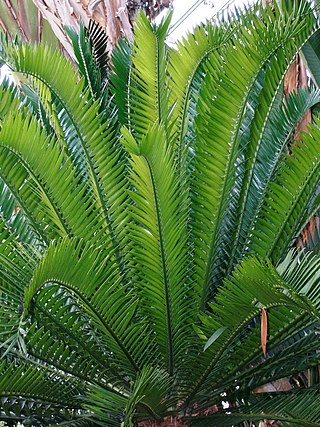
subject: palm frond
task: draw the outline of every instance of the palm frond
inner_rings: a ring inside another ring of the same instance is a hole
[[[40,81],[49,88],[53,100],[58,108],[58,114],[66,141],[70,144],[69,149],[72,159],[83,172],[79,174],[86,177],[86,195],[91,198],[91,205],[98,210],[96,216],[101,221],[100,225],[105,243],[111,246],[120,266],[122,254],[118,251],[121,244],[121,236],[117,235],[117,226],[120,216],[122,223],[126,218],[126,206],[122,204],[126,198],[125,191],[118,191],[122,187],[126,186],[124,169],[125,165],[121,159],[121,148],[114,145],[114,128],[109,120],[103,121],[103,115],[99,113],[99,104],[88,99],[88,95],[83,95],[84,80],[77,81],[78,75],[74,73],[73,67],[58,53],[50,51],[49,48],[26,46],[13,52],[7,45],[6,54],[14,58],[14,65],[17,71],[32,76]],[[85,232],[88,233],[88,237],[98,239],[100,235],[94,232],[88,227]]]
[[[19,104],[19,100],[16,95],[16,91],[12,85],[7,81],[9,80],[4,80],[1,85],[0,90],[0,125],[2,125],[3,120],[10,111],[15,110],[18,108]]]
[[[69,291],[78,299],[79,303],[92,318],[93,325],[99,330],[104,338],[104,346],[114,354],[115,358],[122,367],[122,371],[134,376],[139,369],[142,355],[149,353],[149,357],[152,358],[153,341],[150,336],[145,320],[141,316],[139,322],[135,321],[135,316],[137,308],[137,300],[131,292],[126,293],[119,283],[117,267],[110,259],[108,253],[77,240],[64,239],[59,242],[50,246],[41,262],[34,273],[33,278],[25,294],[24,306],[25,316],[32,309],[32,301],[38,291],[45,286],[57,284]],[[54,315],[59,316],[59,309]]]
[[[287,51],[281,50],[278,57],[272,58],[265,73],[263,86],[258,99],[258,105],[255,109],[255,114],[250,125],[250,137],[245,155],[244,175],[242,179],[242,186],[239,197],[238,207],[235,213],[237,225],[231,238],[232,244],[230,251],[234,253],[234,258],[229,261],[229,270],[233,267],[234,259],[239,259],[242,250],[237,246],[240,242],[244,243],[247,230],[252,228],[252,220],[257,216],[257,207],[267,184],[271,177],[275,166],[279,160],[280,155],[285,149],[296,125],[306,111],[319,101],[319,93],[308,94],[308,91],[300,90],[297,95],[291,95],[283,108],[273,108],[277,101],[278,93],[281,89],[283,80],[288,67],[292,59],[292,53],[291,49]],[[303,44],[305,36],[302,32],[301,37],[297,42]]]
[[[252,397],[252,404],[247,406],[242,406],[238,409],[229,408],[222,413],[205,417],[188,418],[188,420],[191,426],[197,426],[201,427],[210,426],[229,426],[236,425],[244,421],[275,420],[279,421],[284,425],[293,426],[291,425],[314,427],[318,426],[320,422],[320,418],[318,409],[319,401],[319,389],[312,390],[297,390],[285,393],[273,393],[266,396],[265,395]]]
[[[177,49],[171,49],[168,53],[168,72],[170,76],[169,86],[170,90],[170,96],[169,100],[170,106],[173,110],[171,120],[173,124],[172,131],[176,140],[178,156],[182,167],[183,162],[182,158],[182,151],[186,151],[185,144],[185,136],[188,128],[189,120],[194,120],[195,112],[190,111],[190,101],[193,97],[197,99],[199,95],[199,79],[202,80],[204,76],[203,69],[203,64],[208,62],[211,52],[222,50],[224,46],[228,41],[235,30],[235,25],[219,22],[218,24],[214,23],[210,23],[201,25],[196,28],[193,34],[188,35],[183,41],[177,43]],[[221,60],[219,65],[223,68],[223,61]]]
[[[83,220],[88,216],[87,223],[92,223],[90,216],[89,201],[85,194],[86,189],[75,177],[75,171],[72,167],[70,160],[61,151],[59,146],[48,140],[45,134],[40,132],[40,128],[34,120],[20,112],[7,118],[2,127],[0,134],[1,143],[0,147],[2,160],[1,171],[7,185],[15,196],[23,212],[32,222],[35,232],[47,241],[55,236],[72,234],[81,235],[80,227],[83,231]],[[24,144],[27,139],[32,145],[32,149]],[[46,224],[42,219],[47,216]],[[84,208],[79,210],[79,205]]]
[[[306,297],[294,292],[271,265],[253,258],[247,258],[233,274],[231,278],[225,282],[216,295],[215,302],[210,304],[213,315],[207,314],[201,317],[203,323],[202,336],[209,338],[212,332],[220,331],[208,349],[201,356],[200,370],[194,368],[194,373],[189,380],[192,385],[188,390],[190,400],[199,388],[205,388],[205,383],[212,384],[211,371],[215,369],[225,352],[233,354],[235,343],[241,344],[238,337],[243,328],[259,316],[262,308],[269,309],[285,306],[298,309],[307,312],[314,313],[315,321],[318,316],[316,307]],[[279,324],[278,329],[287,325],[288,319],[282,317],[283,325]],[[220,378],[215,370],[215,379]],[[206,368],[201,372],[206,365]]]
[[[164,358],[169,374],[173,373],[175,364],[183,352],[184,335],[188,322],[185,315],[188,303],[186,299],[187,289],[183,283],[183,277],[187,264],[186,241],[186,226],[187,204],[186,195],[180,192],[179,182],[175,175],[175,166],[171,147],[166,142],[165,128],[154,126],[140,143],[136,142],[131,135],[125,132],[126,139],[125,144],[132,156],[132,184],[133,188],[130,194],[133,200],[132,211],[135,222],[132,226],[132,255],[136,261],[137,265],[135,273],[139,284],[139,290],[147,307],[161,354]]]
[[[32,324],[27,329],[24,338],[25,345],[30,355],[40,360],[47,365],[55,368],[87,382],[90,377],[90,384],[95,384],[112,391],[113,385],[122,384],[128,385],[123,378],[121,372],[116,371],[117,361],[109,349],[105,347],[98,330],[93,327],[89,316],[84,312],[79,310],[76,299],[69,293],[63,290],[57,285],[43,288],[35,298],[32,313]]]
[[[37,245],[38,241],[37,236],[34,232],[28,219],[22,212],[18,206],[17,200],[14,197],[11,192],[2,179],[0,179],[0,214],[3,220],[11,231],[11,233],[15,235],[20,242]]]
[[[255,230],[252,233],[250,248],[261,255],[266,255],[275,261],[279,260],[298,236],[302,229],[314,212],[309,212],[306,208],[310,203],[317,189],[320,175],[319,160],[319,128],[319,120],[316,118],[316,125],[310,127],[310,135],[304,134],[302,137],[303,142],[298,146],[292,146],[292,156],[284,154],[278,166],[278,170],[273,179],[268,185],[262,208],[256,221],[254,226]],[[272,215],[273,219],[272,224],[266,220],[267,215]]]
[[[194,253],[195,277],[202,289],[202,307],[204,307],[212,285],[215,280],[219,283],[219,272],[226,267],[223,263],[223,255],[220,250],[225,229],[221,229],[225,212],[230,204],[234,203],[232,190],[237,168],[237,160],[241,154],[239,137],[243,118],[250,93],[259,74],[272,61],[283,61],[286,65],[288,56],[294,57],[299,47],[314,30],[315,22],[311,16],[302,26],[300,21],[296,19],[294,14],[283,17],[285,23],[284,27],[274,28],[275,17],[271,15],[263,15],[263,19],[253,13],[249,31],[241,36],[242,44],[235,38],[224,54],[225,67],[221,71],[222,86],[216,86],[217,76],[210,72],[213,62],[206,75],[198,107],[199,118],[196,122],[197,140],[194,150],[194,170],[191,189],[193,210],[192,229],[196,230],[194,234],[194,244],[198,251]],[[293,40],[290,35],[298,33],[302,37]],[[217,58],[217,66],[221,59]]]
[[[312,75],[314,81],[318,88],[320,88],[320,75],[319,71],[320,59],[320,52],[319,48],[320,44],[320,31],[317,31],[305,44],[302,49],[302,53],[307,67]]]
[[[0,416],[2,420],[27,421],[28,417],[35,422],[44,422],[47,424],[51,420],[57,421],[70,418],[78,412],[81,407],[77,396],[81,395],[84,391],[80,384],[73,380],[55,372],[49,371],[45,367],[28,365],[23,363],[18,364],[12,363],[8,365],[4,359],[0,366],[1,377],[0,382],[1,391]]]
[[[20,335],[19,328],[21,326],[22,308],[24,293],[24,288],[31,278],[39,255],[36,250],[24,245],[0,217],[0,260],[1,264],[0,277],[0,302],[1,306],[0,319],[0,347],[4,348],[2,355],[6,350],[7,346],[15,346]]]
[[[303,116],[305,112],[319,102],[319,91],[309,91],[301,88],[287,97],[285,104],[281,104],[270,113],[269,119],[262,136],[263,140],[258,154],[254,168],[254,180],[247,194],[247,201],[244,213],[241,234],[239,237],[238,258],[246,249],[244,241],[249,239],[248,233],[245,231],[253,229],[253,224],[258,213],[263,199],[262,196],[265,192],[269,182],[273,179],[280,159],[287,146],[291,140],[294,134],[296,125]]]
[[[145,15],[141,14],[136,18],[135,39],[132,57],[132,69],[130,79],[130,110],[128,113],[128,127],[130,131],[134,132],[137,138],[142,138],[153,124],[163,124],[166,128],[169,114],[168,107],[166,64],[167,49],[165,43],[165,38],[171,17],[170,13],[166,18],[158,27],[151,26]]]
[[[72,28],[67,28],[66,30],[72,42],[74,51],[77,61],[77,66],[81,76],[83,76],[85,81],[85,87],[88,89],[92,99],[97,99],[101,92],[103,77],[99,66],[95,57],[89,31],[85,28],[83,23],[81,21],[79,30],[79,34]],[[95,28],[99,28],[97,25]]]
[[[126,40],[120,39],[118,44],[112,51],[110,81],[110,90],[114,99],[114,103],[116,106],[118,119],[121,125],[126,125],[128,124],[130,108],[129,106],[130,102],[129,95],[130,89],[130,77],[132,61],[131,55],[132,53],[132,47]]]

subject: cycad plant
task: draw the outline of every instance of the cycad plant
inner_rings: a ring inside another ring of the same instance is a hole
[[[293,57],[320,26],[310,2],[299,1],[285,12],[256,6],[252,9],[218,17],[216,21],[199,27],[172,51],[164,44],[170,17],[154,28],[142,14],[137,19],[134,45],[120,43],[112,58],[111,72],[107,69],[101,33],[90,39],[83,26],[79,35],[69,32],[78,58],[80,74],[59,54],[42,45],[11,44],[2,36],[1,55],[20,79],[18,88],[2,83],[0,101],[0,160],[1,192],[0,253],[1,419],[9,424],[83,426],[130,426],[152,420],[160,425],[175,417],[175,422],[192,426],[221,426],[265,419],[279,420],[283,425],[320,425],[320,391],[316,381],[305,382],[304,387],[276,393],[258,393],[263,385],[282,378],[297,378],[319,363],[320,265],[319,255],[295,253],[294,241],[319,206],[320,130],[317,116],[300,143],[289,147],[296,124],[305,112],[320,101],[320,93],[317,89],[299,90],[283,102],[283,79]]]

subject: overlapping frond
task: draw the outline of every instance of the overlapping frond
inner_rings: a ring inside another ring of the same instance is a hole
[[[92,99],[97,99],[102,91],[102,85],[103,81],[106,77],[107,63],[107,55],[106,51],[107,45],[107,37],[102,27],[90,20],[92,34],[95,36],[95,45],[94,43],[89,29],[85,28],[83,22],[80,23],[79,34],[73,28],[67,28],[66,30],[72,42],[74,51],[76,57],[78,70],[85,80],[85,84],[89,91]]]
[[[75,381],[71,378],[50,370],[46,367],[36,363],[21,363],[17,364],[13,362],[8,364],[5,359],[0,366],[1,377],[0,382],[1,393],[0,416],[2,420],[25,421],[38,422],[47,424],[51,421],[57,422],[70,419],[77,416],[81,407],[78,396],[84,394],[84,389],[81,383]]]
[[[292,291],[277,272],[271,265],[249,257],[234,273],[219,290],[215,298],[216,302],[210,304],[213,315],[208,314],[201,317],[204,327],[203,331],[209,340],[211,333],[215,333],[209,342],[210,346],[200,357],[202,361],[189,380],[192,385],[188,387],[189,401],[198,390],[205,387],[205,383],[212,384],[211,370],[215,370],[222,356],[233,348],[233,352],[242,330],[259,316],[262,308],[269,309],[282,306],[295,307],[303,311],[312,312],[313,307],[308,299]],[[282,318],[286,325],[291,316],[287,319]],[[215,379],[220,378],[215,371]]]
[[[203,64],[209,61],[211,52],[223,50],[228,41],[235,30],[236,23],[227,25],[222,22],[217,23],[210,23],[201,25],[195,29],[193,33],[189,35],[182,41],[177,43],[177,48],[169,51],[168,56],[168,72],[170,76],[169,86],[170,90],[170,96],[169,100],[170,106],[173,110],[170,119],[172,123],[172,132],[175,141],[177,152],[181,168],[184,164],[185,159],[182,159],[182,154],[186,153],[187,145],[185,139],[186,134],[189,124],[189,120],[194,121],[195,111],[190,110],[190,103],[193,97],[196,104],[199,93],[199,79],[202,80],[204,76],[203,69]],[[222,57],[219,66],[223,67]],[[218,71],[214,69],[214,74]]]
[[[16,95],[17,95],[16,90],[11,86],[7,80],[4,80],[1,85],[0,90],[0,126],[5,117],[10,111],[15,110],[18,108],[19,104],[19,100]]]
[[[36,269],[31,282],[25,293],[24,306],[25,316],[32,308],[31,303],[37,292],[45,286],[57,284],[71,292],[77,299],[79,305],[85,307],[85,312],[89,314],[93,325],[100,333],[102,342],[109,353],[114,354],[114,363],[120,365],[119,370],[133,376],[140,369],[143,362],[141,355],[152,357],[153,341],[149,333],[145,320],[141,317],[137,320],[136,315],[138,299],[130,292],[126,292],[119,284],[117,265],[112,262],[108,253],[98,248],[92,248],[89,244],[76,240],[65,239],[50,246],[41,262]],[[51,315],[59,316],[59,310]]]
[[[309,91],[305,89],[298,89],[297,93],[293,93],[287,97],[285,102],[273,108],[270,114],[263,133],[261,146],[255,162],[253,173],[253,179],[251,183],[251,188],[248,189],[246,206],[243,212],[243,220],[241,230],[241,235],[239,235],[238,248],[234,248],[236,260],[248,249],[244,246],[244,241],[249,239],[249,234],[262,203],[262,196],[265,192],[269,182],[274,179],[275,171],[278,165],[280,158],[293,137],[296,125],[303,116],[305,112],[319,102],[319,91]]]
[[[109,242],[113,241],[112,245],[116,247],[114,233],[110,223],[110,217],[106,200],[100,185],[100,179],[96,171],[96,165],[100,165],[100,161],[94,157],[96,153],[91,154],[91,147],[101,147],[101,143],[112,135],[113,129],[109,127],[107,123],[102,121],[98,103],[88,99],[83,93],[84,80],[77,81],[79,76],[74,73],[73,67],[60,54],[42,46],[24,46],[11,53],[9,47],[6,48],[8,56],[13,55],[14,59],[13,67],[17,71],[37,78],[49,88],[55,101],[59,104],[60,115],[66,116],[62,125],[66,140],[72,139],[71,153],[77,152],[74,158],[74,162],[79,157],[86,176],[87,192],[91,193],[107,231],[104,237],[109,236]],[[114,149],[106,152],[111,158],[115,156]],[[109,156],[105,156],[108,162]]]
[[[232,190],[237,170],[237,160],[241,153],[239,136],[243,118],[251,90],[261,71],[275,61],[283,62],[283,74],[286,68],[289,57],[293,58],[300,46],[314,31],[315,22],[311,15],[303,23],[293,15],[284,16],[282,25],[275,28],[274,22],[276,18],[270,13],[263,20],[254,13],[247,31],[235,36],[223,56],[225,64],[221,71],[218,66],[220,59],[211,60],[198,103],[198,117],[196,121],[197,140],[194,149],[194,170],[191,183],[192,203],[194,210],[192,225],[195,249],[194,260],[195,279],[201,288],[203,308],[209,295],[210,287],[220,269],[226,268],[222,263],[223,257],[220,247],[224,233],[230,231],[230,226],[222,229],[223,219],[229,205],[235,203]],[[280,83],[282,77],[276,71],[272,71],[278,77],[274,79]],[[218,70],[218,76],[211,72],[211,68]],[[220,85],[216,84],[217,79],[224,82]],[[298,33],[300,37],[292,37]],[[244,188],[247,182],[243,182]]]
[[[24,341],[30,355],[39,359],[54,368],[62,371],[90,384],[96,384],[111,391],[114,385],[126,383],[121,376],[121,372],[115,370],[116,362],[112,362],[114,358],[110,350],[105,348],[96,329],[92,327],[90,317],[77,306],[77,301],[70,293],[63,291],[59,285],[52,286],[41,289],[34,301],[32,320],[33,321],[24,337]]]
[[[164,358],[168,371],[172,375],[184,345],[184,335],[189,323],[186,316],[188,301],[186,297],[188,293],[184,283],[184,275],[187,267],[186,228],[187,203],[186,194],[181,193],[172,150],[166,140],[164,127],[154,126],[140,143],[136,142],[131,135],[125,132],[126,139],[124,143],[131,154],[132,180],[132,189],[130,194],[133,201],[132,210],[134,222],[131,226],[132,252],[133,258],[137,264],[134,269],[138,288],[144,300],[159,346],[161,354]]]
[[[170,13],[166,18],[158,27],[152,26],[149,22],[144,14],[140,14],[136,19],[135,40],[132,56],[132,69],[130,75],[130,101],[127,127],[135,133],[137,138],[142,138],[153,124],[161,124],[167,128],[169,115],[168,104],[167,76],[166,69],[167,47],[165,44],[166,33],[170,22]]]
[[[120,39],[117,46],[112,50],[112,66],[111,64],[112,71],[110,74],[110,88],[117,110],[117,116],[121,125],[127,125],[130,112],[130,101],[129,97],[130,87],[130,80],[131,64],[132,60],[131,56],[132,50],[132,46],[127,41]]]
[[[308,389],[306,390],[297,390],[285,393],[274,393],[267,396],[263,395],[252,398],[252,404],[247,406],[242,406],[238,409],[234,409],[230,408],[215,415],[205,417],[189,418],[190,426],[198,427],[227,426],[236,425],[244,421],[276,420],[280,421],[282,425],[293,426],[303,426],[315,427],[319,426],[320,420],[318,408],[319,404],[319,389]]]
[[[262,208],[256,221],[252,233],[250,248],[261,255],[267,256],[277,262],[298,236],[303,227],[307,222],[314,212],[308,211],[308,206],[313,198],[319,182],[320,177],[319,158],[319,120],[316,118],[316,125],[310,126],[309,134],[302,135],[303,142],[297,146],[291,146],[292,155],[283,155],[274,178],[268,185]],[[268,217],[272,219],[272,223],[268,221]]]
[[[235,260],[239,259],[246,235],[252,227],[252,222],[257,214],[257,207],[267,183],[272,177],[274,166],[278,163],[280,155],[287,145],[297,123],[306,111],[319,101],[319,93],[310,94],[306,91],[299,91],[297,95],[291,95],[284,106],[277,107],[278,92],[282,93],[282,83],[289,64],[292,58],[292,50],[281,49],[278,55],[270,60],[264,76],[263,86],[258,98],[254,116],[250,125],[250,134],[248,144],[246,148],[243,182],[235,215],[237,225],[231,239],[232,243],[230,250],[235,257],[228,262],[231,270]],[[296,42],[303,44],[306,35],[301,32],[301,39]]]
[[[31,118],[22,113],[17,113],[7,118],[2,127],[0,135],[1,174],[7,185],[11,189],[19,204],[18,206],[32,222],[35,232],[46,241],[60,235],[76,235],[81,236],[86,229],[93,226],[89,206],[90,200],[85,193],[86,189],[75,176],[75,171],[70,160],[61,152],[60,147],[51,140],[47,139],[46,134],[42,133],[37,123]],[[87,223],[83,222],[87,216]],[[28,146],[24,142],[28,140]]]

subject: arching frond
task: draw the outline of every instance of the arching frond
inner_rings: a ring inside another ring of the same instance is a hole
[[[134,271],[139,290],[148,309],[148,315],[154,330],[161,354],[164,358],[168,371],[172,375],[184,349],[185,329],[190,327],[186,316],[188,304],[186,298],[188,291],[183,282],[183,275],[187,266],[186,235],[187,202],[186,195],[181,193],[179,183],[175,175],[176,170],[171,147],[167,143],[164,127],[154,126],[140,143],[136,142],[131,135],[125,132],[126,139],[125,144],[132,156],[131,164],[132,170],[132,189],[130,195],[133,200],[132,211],[135,222],[132,226],[132,256],[136,263]]]
[[[83,242],[76,240],[63,239],[62,241],[50,246],[45,256],[37,268],[30,284],[25,293],[24,306],[25,316],[32,309],[32,301],[38,291],[45,286],[57,284],[71,292],[77,299],[79,304],[85,307],[85,311],[89,313],[94,327],[98,329],[102,336],[101,340],[108,351],[115,355],[115,363],[119,363],[122,371],[134,376],[142,364],[141,355],[152,357],[153,340],[148,332],[148,328],[144,319],[140,317],[141,321],[137,322],[136,315],[138,299],[131,293],[127,293],[119,284],[117,265],[112,262],[107,252],[92,248]],[[54,314],[51,310],[52,315],[59,317],[59,310]]]
[[[261,255],[265,255],[276,261],[280,259],[299,234],[302,229],[314,212],[310,212],[306,209],[310,203],[318,186],[320,176],[319,161],[319,122],[317,118],[315,126],[310,127],[310,134],[303,134],[303,144],[291,147],[293,156],[284,155],[279,165],[273,181],[268,185],[262,209],[255,223],[250,245],[252,249]],[[272,215],[273,218],[272,225],[266,219]]]

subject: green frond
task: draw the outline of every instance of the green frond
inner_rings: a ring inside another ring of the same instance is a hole
[[[292,426],[296,425],[298,426],[315,427],[319,426],[320,418],[318,409],[320,396],[318,389],[305,390],[301,389],[283,393],[271,393],[267,395],[263,394],[261,396],[256,395],[251,398],[252,404],[246,406],[242,405],[237,409],[230,408],[215,415],[211,415],[206,417],[194,417],[188,419],[190,426],[198,427],[227,426],[237,425],[243,421],[276,420],[280,421],[282,425]]]
[[[110,88],[117,110],[117,116],[121,125],[128,125],[128,119],[129,107],[130,101],[129,97],[130,87],[130,76],[132,60],[131,56],[132,52],[132,47],[125,39],[119,39],[117,46],[112,50],[110,81]]]
[[[36,250],[31,247],[25,246],[6,224],[0,217],[0,261],[1,265],[0,274],[0,304],[1,308],[0,315],[0,348],[4,347],[3,353],[9,345],[15,345],[17,336],[19,336],[19,327],[21,323],[22,308],[24,292],[24,288],[30,280],[32,276],[39,255]]]
[[[99,239],[102,232],[105,245],[109,244],[118,260],[118,265],[122,264],[123,255],[120,249],[122,242],[122,235],[118,228],[118,221],[124,222],[126,215],[126,206],[122,204],[126,197],[125,191],[121,191],[127,184],[125,180],[125,164],[121,159],[122,154],[120,146],[115,145],[115,130],[111,120],[103,121],[103,114],[99,113],[99,102],[94,103],[83,93],[84,85],[83,79],[77,82],[78,76],[74,72],[73,67],[59,54],[41,46],[36,47],[24,46],[14,52],[9,52],[14,58],[17,71],[29,75],[38,80],[51,91],[51,101],[56,105],[57,113],[56,117],[61,121],[58,130],[62,129],[69,153],[81,178],[86,180],[86,195],[87,199],[91,198],[91,205],[95,210],[96,223],[101,220],[100,225],[101,232],[97,233],[95,228],[81,226],[88,239]],[[81,216],[88,221],[90,214]],[[75,204],[75,197],[70,206],[70,210]]]
[[[229,249],[233,256],[229,262],[229,271],[233,269],[234,261],[240,258],[247,231],[252,228],[252,221],[256,217],[259,200],[272,174],[274,165],[276,165],[280,155],[288,144],[288,138],[294,131],[294,127],[302,116],[314,103],[319,102],[319,93],[309,94],[299,90],[298,95],[293,95],[289,97],[287,105],[282,108],[274,108],[278,101],[278,93],[282,91],[282,83],[292,58],[292,51],[280,50],[276,57],[271,58],[264,76],[263,86],[259,95],[257,106],[250,125],[250,134],[245,154],[244,171],[238,204],[235,214],[237,224],[234,233],[231,238],[232,243]],[[306,35],[301,31],[301,37],[296,41],[297,45],[304,43]],[[280,128],[282,117],[286,127]],[[272,141],[270,136],[271,131],[273,136]]]
[[[169,114],[168,107],[167,82],[166,67],[167,48],[165,44],[165,38],[171,17],[170,13],[166,18],[158,27],[152,26],[147,19],[145,15],[141,13],[135,20],[135,37],[132,56],[132,69],[130,75],[130,101],[127,126],[135,135],[139,139],[143,137],[154,124],[161,124],[167,128],[167,123]]]
[[[303,312],[314,313],[314,322],[319,315],[315,305],[311,303],[309,299],[294,290],[285,282],[270,263],[266,263],[253,258],[247,258],[233,274],[229,280],[225,280],[224,285],[220,287],[215,298],[215,303],[210,303],[211,313],[201,315],[203,326],[203,333],[209,339],[210,335],[218,331],[222,331],[203,354],[199,356],[201,361],[199,370],[195,368],[189,380],[191,385],[188,391],[188,402],[200,388],[212,387],[211,371],[215,371],[213,376],[217,382],[219,377],[217,370],[217,366],[224,354],[232,354],[235,350],[235,346],[243,329],[259,316],[263,307],[271,311],[277,307],[285,306],[291,308],[295,308]],[[286,327],[290,317],[281,319],[284,324],[279,323],[278,328]],[[221,365],[222,376],[224,375],[226,362]],[[260,343],[256,340],[256,345]]]
[[[266,124],[259,153],[257,155],[256,162],[253,173],[254,179],[252,182],[247,194],[247,201],[243,215],[243,220],[241,234],[239,238],[238,258],[247,250],[244,240],[249,240],[248,232],[253,228],[253,224],[261,206],[264,194],[269,183],[273,178],[280,159],[282,155],[294,134],[296,125],[303,116],[305,112],[319,102],[319,91],[310,91],[299,88],[296,93],[293,93],[288,96],[285,103],[273,109]]]
[[[162,403],[172,382],[172,380],[167,371],[156,368],[152,366],[145,366],[136,379],[135,383],[125,408],[125,417],[124,422],[130,424],[137,411],[141,412],[145,411],[146,415],[151,415],[155,418],[161,419],[161,415],[163,415],[164,409],[168,409]]]
[[[273,180],[268,185],[261,210],[254,225],[254,230],[252,233],[250,248],[260,255],[269,257],[275,262],[282,259],[286,250],[292,245],[302,229],[314,212],[309,212],[307,208],[311,201],[318,186],[320,177],[319,148],[319,120],[316,118],[316,125],[310,125],[309,134],[305,134],[301,137],[303,141],[299,146],[291,146],[292,154],[291,156],[284,154],[279,164]],[[267,218],[272,218],[272,222],[269,222]]]
[[[134,222],[131,226],[131,233],[132,245],[131,252],[136,264],[134,272],[140,293],[147,308],[148,312],[160,350],[170,374],[174,373],[175,365],[185,350],[184,338],[184,332],[189,322],[185,315],[188,302],[186,298],[188,291],[185,286],[183,277],[187,268],[186,233],[186,218],[188,206],[186,192],[182,194],[180,183],[175,174],[176,170],[172,150],[166,141],[165,131],[162,127],[154,126],[140,143],[135,142],[129,134],[125,133],[126,139],[124,143],[131,154],[132,182],[132,188],[130,195],[133,201],[132,210]]]
[[[0,380],[1,412],[0,416],[2,420],[26,421],[30,418],[34,422],[43,422],[47,424],[51,421],[60,421],[76,416],[81,408],[80,402],[78,398],[84,391],[79,383],[58,373],[54,373],[45,367],[28,365],[23,363],[7,365],[6,361],[3,361],[0,366],[1,379]]]
[[[6,184],[14,194],[20,208],[29,219],[36,233],[46,241],[60,235],[81,235],[86,228],[92,227],[92,218],[89,207],[90,200],[85,193],[86,189],[75,176],[75,172],[70,161],[52,140],[48,140],[45,134],[40,131],[40,127],[34,120],[22,113],[17,113],[7,118],[3,124],[0,134],[0,155],[2,159],[1,172]],[[29,145],[25,145],[24,141],[29,141]],[[82,221],[87,217],[86,224]]]
[[[320,63],[320,52],[319,48],[320,44],[320,31],[317,31],[305,44],[302,49],[303,58],[309,71],[312,75],[314,81],[318,88],[320,88],[320,75],[319,71]]]
[[[293,58],[300,46],[314,30],[315,22],[311,15],[303,23],[293,15],[283,16],[283,26],[274,27],[275,17],[267,15],[264,22],[259,15],[252,14],[249,30],[233,40],[223,54],[225,66],[219,70],[220,55],[213,51],[211,61],[204,81],[198,106],[198,116],[196,120],[197,141],[194,148],[193,173],[191,184],[191,197],[193,214],[191,225],[193,232],[193,244],[196,249],[194,255],[194,277],[202,290],[202,308],[204,308],[212,286],[216,286],[221,278],[220,271],[225,268],[220,257],[223,238],[225,231],[222,227],[224,216],[230,204],[234,203],[232,190],[237,170],[237,162],[241,155],[240,136],[241,126],[251,91],[261,71],[275,61],[287,61],[288,56]],[[224,83],[217,86],[217,79]],[[217,70],[216,74],[211,72],[212,68]],[[300,37],[293,38],[298,33]]]
[[[109,63],[107,47],[108,37],[106,33],[100,25],[94,20],[90,20],[89,23],[88,32],[91,44],[93,55],[98,68],[99,68],[101,76],[101,80],[104,82],[107,78],[109,73],[108,72]]]
[[[113,385],[118,383],[122,385],[127,383],[122,377],[122,373],[115,370],[117,363],[109,349],[105,348],[98,330],[93,327],[89,316],[77,306],[77,300],[69,293],[64,291],[58,285],[43,288],[36,297],[32,312],[32,324],[28,328],[24,337],[25,345],[30,355],[40,360],[46,364],[90,384],[96,384],[111,391]]]
[[[0,88],[0,128],[1,126],[3,121],[6,116],[10,111],[18,109],[20,103],[18,97],[17,99],[17,95],[16,91],[13,86],[10,85],[9,82],[5,80],[1,85]]]
[[[98,386],[94,386],[90,388],[88,395],[84,398],[84,405],[90,412],[94,414],[92,419],[96,420],[97,424],[101,426],[106,425],[110,426],[119,427],[119,426],[124,418],[124,409],[128,400],[126,396],[116,395]]]
[[[14,197],[9,189],[0,177],[0,214],[7,227],[10,229],[12,234],[16,235],[17,239],[24,243],[37,245],[37,237],[32,228],[30,223],[27,218],[22,212],[18,206],[17,200]]]
[[[133,376],[140,368],[142,362],[141,357],[148,353],[152,358],[153,342],[144,319],[140,315],[138,323],[136,316],[138,299],[130,292],[126,292],[119,283],[117,267],[112,261],[106,252],[77,240],[64,239],[50,246],[34,274],[29,286],[25,291],[24,306],[25,317],[32,309],[32,302],[38,291],[44,287],[59,284],[61,288],[69,291],[77,299],[78,303],[90,316],[93,324],[100,332],[103,345],[115,355],[115,363],[119,363],[121,371]],[[58,310],[54,313],[54,317],[60,315]]]
[[[106,77],[107,53],[106,54],[107,37],[102,28],[96,23],[92,23],[95,21],[92,21],[90,29],[85,28],[83,22],[80,23],[79,31],[77,32],[72,28],[66,28],[67,33],[72,42],[75,56],[77,61],[77,65],[80,75],[84,78],[86,87],[91,95],[92,99],[97,99],[101,93],[103,81]]]
[[[99,113],[99,106],[97,102],[92,102],[88,97],[83,94],[84,82],[83,80],[78,81],[78,75],[74,73],[72,65],[65,60],[58,52],[54,52],[46,47],[40,46],[30,46],[26,45],[12,51],[7,46],[8,56],[13,56],[14,63],[12,65],[17,72],[26,74],[38,79],[48,87],[54,97],[66,114],[67,126],[62,126],[64,130],[66,139],[68,140],[68,134],[73,134],[72,140],[74,144],[70,149],[71,152],[78,151],[87,179],[87,192],[92,195],[105,223],[105,229],[109,231],[109,239],[114,241],[112,234],[112,229],[110,226],[108,210],[95,169],[95,161],[92,157],[88,145],[94,146],[95,145],[100,146],[104,138],[108,138],[109,133],[108,124],[102,121],[102,117]]]
[[[185,151],[185,137],[190,120],[194,120],[195,112],[190,111],[190,101],[193,97],[197,99],[199,95],[199,79],[203,80],[203,66],[209,59],[211,52],[216,51],[220,51],[228,41],[234,31],[233,25],[228,26],[223,23],[210,23],[198,26],[193,33],[189,35],[182,41],[177,43],[177,49],[171,49],[168,53],[168,74],[170,75],[169,88],[170,92],[169,103],[173,110],[170,120],[173,123],[172,132],[175,138],[179,160],[182,167],[182,151]],[[222,59],[219,66],[223,68]]]

